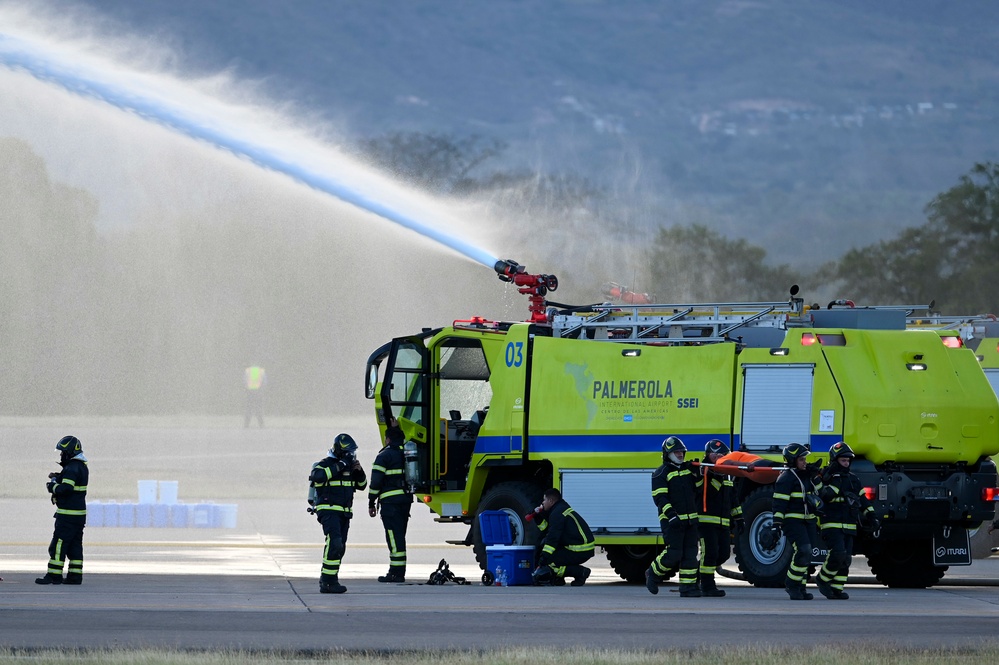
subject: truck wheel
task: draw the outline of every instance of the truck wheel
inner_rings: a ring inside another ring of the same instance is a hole
[[[758,488],[749,494],[742,503],[745,530],[735,538],[734,552],[736,561],[746,580],[757,587],[776,588],[783,587],[791,557],[791,548],[787,546],[786,538],[782,537],[773,549],[765,549],[760,542],[760,537],[763,532],[770,529],[773,521],[772,507],[773,497],[773,485],[767,485]]]
[[[512,545],[535,545],[539,538],[539,531],[533,524],[525,523],[524,516],[532,511],[540,503],[543,490],[531,483],[514,481],[497,484],[486,492],[479,503],[472,530],[474,555],[481,568],[486,569],[486,546],[483,542],[478,518],[478,514],[488,510],[492,511],[499,510],[506,512],[509,517],[513,539]]]
[[[662,551],[662,547],[654,546],[609,545],[604,548],[611,566],[616,573],[623,579],[632,584],[645,584],[645,573],[656,556]]]
[[[975,529],[969,530],[970,544],[972,556],[974,560],[991,557],[993,552],[992,547],[999,547],[999,530],[995,531],[991,534],[988,533],[989,522],[985,522]]]
[[[927,588],[933,586],[943,577],[947,567],[934,566],[932,562],[932,545],[930,540],[918,540],[914,541],[897,541],[886,544],[883,549],[876,553],[868,554],[868,562],[875,577],[883,584],[892,588]]]

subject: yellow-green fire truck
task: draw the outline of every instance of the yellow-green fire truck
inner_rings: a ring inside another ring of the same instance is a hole
[[[999,398],[999,317],[993,314],[981,314],[972,316],[927,316],[909,317],[907,323],[910,328],[936,330],[948,344],[963,344],[974,351],[989,382]],[[989,534],[987,524],[970,531],[971,549],[973,558],[982,558],[990,556],[999,549],[999,531]]]
[[[372,353],[367,363],[366,396],[375,400],[380,428],[395,418],[406,432],[407,480],[416,495],[441,521],[466,523],[477,560],[484,565],[485,553],[476,516],[485,509],[508,512],[516,544],[533,544],[538,530],[523,518],[551,485],[587,520],[616,573],[636,583],[664,543],[650,489],[650,474],[661,462],[661,443],[667,435],[678,435],[693,452],[715,437],[737,449],[779,462],[783,446],[794,441],[810,445],[813,460],[826,458],[830,445],[844,439],[858,455],[853,466],[882,519],[881,531],[858,538],[857,551],[866,555],[877,578],[888,586],[925,587],[937,583],[948,566],[971,563],[968,530],[994,518],[998,474],[990,456],[999,453],[999,404],[972,350],[947,346],[936,331],[907,330],[905,308],[807,308],[794,287],[787,302],[544,307],[543,296],[558,286],[554,276],[529,276],[513,261],[500,261],[496,272],[532,297],[530,322],[500,322],[474,318],[392,340]],[[761,587],[782,585],[790,553],[783,540],[770,550],[759,543],[771,520],[772,487],[741,478],[737,484],[747,526],[734,540],[736,561],[745,579]]]

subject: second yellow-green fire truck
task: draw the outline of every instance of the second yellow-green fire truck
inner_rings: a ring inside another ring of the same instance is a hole
[[[474,318],[393,340],[372,353],[367,364],[366,395],[375,400],[380,428],[397,419],[407,436],[407,479],[416,496],[443,521],[469,524],[469,543],[484,566],[485,553],[475,517],[484,510],[504,510],[509,516],[516,544],[532,544],[539,535],[524,518],[548,487],[559,487],[569,503],[586,518],[616,573],[638,583],[663,541],[650,489],[650,472],[661,463],[661,441],[677,434],[694,453],[715,437],[735,449],[779,462],[783,446],[794,441],[810,445],[813,459],[825,459],[832,444],[844,439],[858,455],[853,466],[882,520],[881,531],[858,538],[857,551],[866,555],[877,578],[888,586],[925,587],[937,583],[949,566],[971,564],[968,530],[994,518],[999,481],[991,456],[999,453],[999,403],[972,349],[946,345],[937,331],[906,329],[913,308],[805,308],[794,287],[787,302],[550,307],[544,297],[558,286],[555,276],[529,274],[514,261],[499,261],[496,273],[531,298],[530,321],[498,322]],[[759,540],[770,525],[772,486],[743,478],[737,484],[747,528],[734,539],[735,558],[744,579],[759,586],[781,586],[791,553],[782,541],[769,550]]]

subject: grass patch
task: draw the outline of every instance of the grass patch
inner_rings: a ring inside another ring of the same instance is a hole
[[[246,662],[260,665],[306,663],[328,663],[332,665],[564,665],[749,665],[769,665],[776,662],[786,665],[840,665],[845,663],[859,665],[938,665],[942,663],[995,662],[999,657],[999,642],[989,641],[974,646],[924,649],[902,648],[882,643],[866,643],[804,647],[755,645],[731,647],[708,647],[692,650],[674,649],[630,651],[626,650],[519,648],[482,651],[439,650],[378,652],[374,651],[280,651],[129,649],[63,650],[0,649],[0,665],[29,662],[35,664],[96,663],[112,665],[239,665]]]

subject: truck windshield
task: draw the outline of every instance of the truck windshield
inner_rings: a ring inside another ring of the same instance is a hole
[[[439,348],[440,386],[440,407],[439,418],[448,419],[453,411],[460,413],[466,419],[488,407],[492,396],[489,368],[480,343],[476,340],[449,339]]]
[[[388,397],[394,413],[420,425],[424,425],[423,364],[425,350],[421,343],[403,342],[398,346],[394,360],[394,365],[386,368],[388,385]]]

